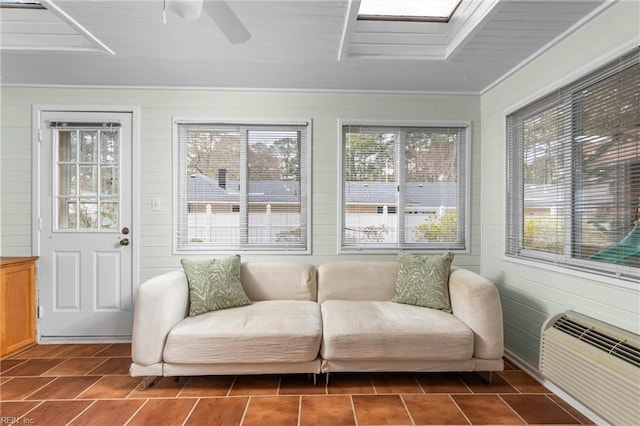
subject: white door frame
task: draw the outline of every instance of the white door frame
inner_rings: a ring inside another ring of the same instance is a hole
[[[140,235],[139,230],[139,167],[140,163],[139,148],[140,131],[139,127],[140,107],[135,105],[83,105],[33,104],[32,109],[32,252],[33,256],[41,256],[42,237],[41,224],[38,219],[42,216],[41,196],[42,192],[42,151],[41,142],[43,135],[40,127],[42,112],[84,112],[131,113],[132,119],[131,160],[132,164],[131,177],[132,228],[136,231],[136,235]],[[132,286],[134,293],[134,301],[140,284],[139,255],[139,239],[132,244]],[[36,313],[39,300],[39,291],[40,281],[38,277],[39,261],[36,266]],[[89,338],[85,339],[73,338],[68,341],[101,342],[102,338]],[[36,322],[37,342],[41,342],[39,319],[37,317]],[[61,342],[67,340],[63,338]],[[113,341],[113,337],[108,340]]]

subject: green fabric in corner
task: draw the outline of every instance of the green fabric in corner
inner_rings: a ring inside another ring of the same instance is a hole
[[[398,273],[395,294],[391,302],[407,304],[442,310],[451,313],[451,307],[448,286],[451,265],[454,255],[450,252],[436,256],[419,255],[401,252],[398,256]]]
[[[196,316],[211,311],[247,305],[251,303],[245,292],[240,280],[240,266],[241,260],[239,255],[235,255],[222,259],[213,259],[202,261],[183,259],[181,261],[189,286],[189,296],[190,303],[189,316]]]

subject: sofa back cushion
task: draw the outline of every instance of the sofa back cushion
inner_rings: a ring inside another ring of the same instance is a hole
[[[317,291],[316,266],[295,262],[247,262],[241,264],[241,281],[247,295],[251,301],[278,300],[289,300],[316,301]]]
[[[321,264],[318,268],[318,302],[322,303],[326,300],[355,300],[378,301],[390,301],[395,292],[397,277],[397,261],[339,261]]]

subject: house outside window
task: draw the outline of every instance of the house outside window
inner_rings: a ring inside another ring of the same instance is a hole
[[[309,231],[309,157],[310,125],[306,123],[262,124],[199,122],[176,120],[174,124],[176,145],[176,223],[175,246],[177,252],[308,252]]]
[[[366,251],[379,252],[396,252],[400,250],[442,251],[447,250],[467,251],[468,237],[468,212],[467,189],[469,132],[469,123],[448,123],[408,125],[385,124],[341,123],[341,197],[340,250],[345,253]]]
[[[640,232],[638,223],[640,208],[640,49],[636,50],[578,80],[512,113],[507,116],[508,169],[507,184],[507,221],[506,256],[556,264],[563,267],[608,275],[631,280],[640,280]]]

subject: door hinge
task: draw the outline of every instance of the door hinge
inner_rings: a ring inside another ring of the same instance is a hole
[[[42,229],[43,222],[42,217],[38,217],[37,222],[37,226],[39,231],[43,230]]]
[[[42,143],[43,141],[43,133],[41,129],[39,127],[38,132],[38,142]]]
[[[37,319],[40,319],[42,316],[42,305],[38,305],[37,308]]]

